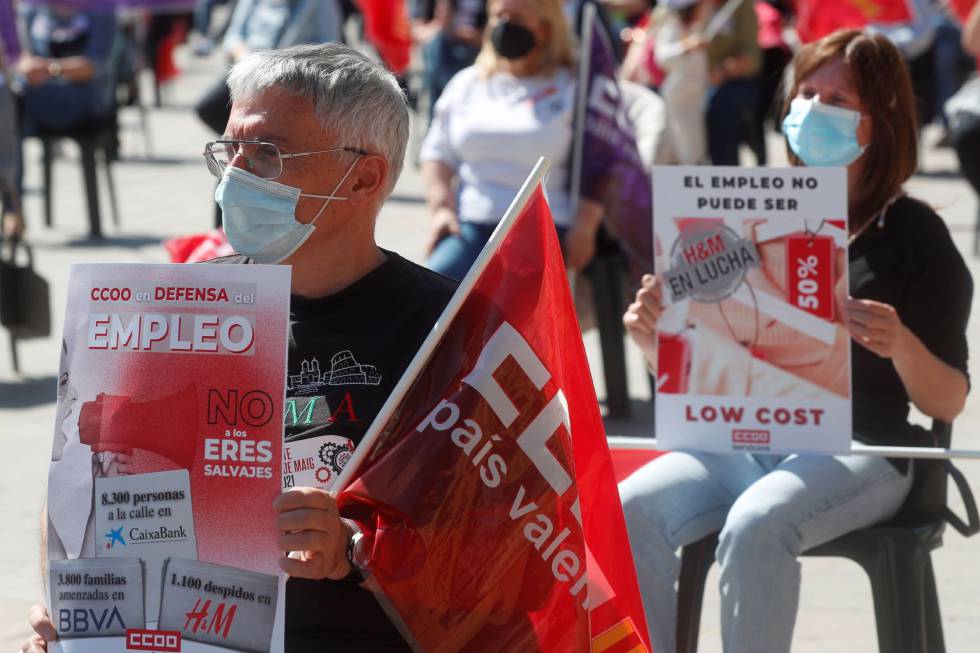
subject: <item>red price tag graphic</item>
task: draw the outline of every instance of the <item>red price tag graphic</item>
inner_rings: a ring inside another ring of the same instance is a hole
[[[658,368],[657,391],[666,394],[687,394],[690,373],[691,359],[691,346],[686,336],[661,333],[658,337]]]
[[[795,235],[787,238],[786,243],[787,295],[790,304],[815,316],[829,320],[834,320],[833,270],[835,247],[833,238],[829,236]]]

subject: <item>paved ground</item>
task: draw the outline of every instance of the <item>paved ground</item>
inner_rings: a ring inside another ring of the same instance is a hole
[[[144,138],[136,111],[124,111],[123,160],[114,170],[121,211],[121,226],[115,229],[106,218],[106,242],[88,242],[77,152],[68,144],[55,168],[56,188],[55,226],[46,230],[41,224],[38,150],[28,150],[26,209],[38,266],[51,282],[55,325],[62,322],[69,264],[76,262],[158,262],[167,260],[159,242],[166,237],[203,230],[213,221],[209,200],[214,185],[199,154],[210,135],[189,109],[195,99],[221,71],[217,60],[182,60],[185,75],[169,93],[165,107],[148,112],[150,140]],[[26,635],[26,608],[41,598],[37,561],[38,513],[44,491],[54,409],[53,399],[58,360],[56,339],[21,343],[22,376],[12,373],[5,336],[0,336],[0,522],[4,535],[0,541],[0,651],[13,650]],[[841,559],[803,561],[803,591],[793,651],[817,653],[877,651],[869,584],[858,567]],[[980,650],[980,537],[969,541],[950,531],[944,547],[933,554],[948,650],[955,652]],[[935,206],[949,223],[961,251],[968,252],[977,199],[955,173],[955,161],[948,151],[929,150],[924,155],[925,174],[915,177],[909,189]],[[410,164],[380,220],[380,242],[415,260],[421,260],[426,221],[419,175]],[[647,434],[649,391],[637,351],[630,350],[630,393],[634,401],[634,420],[607,423],[609,434]],[[975,393],[956,425],[955,446],[980,450],[980,401]],[[702,626],[702,651],[720,651],[715,568],[709,580]],[[980,495],[980,462],[962,464],[975,490]],[[970,326],[970,341],[975,352],[980,350],[980,320]],[[585,337],[596,370],[598,345],[592,332]],[[971,270],[980,285],[980,261],[969,259]],[[597,393],[604,395],[602,378],[596,378]],[[779,158],[779,143],[772,142],[771,153]],[[980,369],[973,365],[973,378],[980,378]]]

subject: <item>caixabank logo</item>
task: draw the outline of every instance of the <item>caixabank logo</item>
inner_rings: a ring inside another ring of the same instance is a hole
[[[122,546],[128,546],[122,532],[124,526],[120,526],[119,528],[109,530],[104,536],[107,540],[105,547],[107,549],[112,549],[116,543]]]
[[[179,653],[181,649],[181,633],[177,631],[164,631],[137,629],[129,629],[126,633],[126,649],[133,651],[151,651],[157,653]]]

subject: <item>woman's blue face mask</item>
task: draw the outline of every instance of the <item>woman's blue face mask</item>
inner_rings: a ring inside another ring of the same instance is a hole
[[[848,166],[860,157],[866,148],[857,142],[857,129],[863,114],[857,111],[825,104],[813,99],[797,98],[792,101],[790,110],[782,124],[782,129],[791,149],[806,166]]]

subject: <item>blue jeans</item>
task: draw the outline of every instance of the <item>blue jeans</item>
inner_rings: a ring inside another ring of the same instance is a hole
[[[801,553],[848,532],[876,523],[893,515],[904,501],[912,482],[912,472],[904,475],[884,459],[861,456],[789,456],[672,452],[655,459],[622,482],[619,487],[654,651],[676,651],[676,588],[680,566],[678,548],[721,530],[716,556],[720,566],[722,644],[726,653],[787,653],[790,649],[799,597]]]
[[[460,221],[460,234],[448,236],[439,242],[428,259],[426,265],[430,269],[458,281],[462,280],[471,267],[490,238],[497,225]],[[556,227],[559,240],[563,239],[566,229],[561,227]]]
[[[739,165],[739,157],[740,127],[743,119],[752,118],[759,100],[759,87],[755,80],[742,78],[730,80],[708,91],[706,117],[709,154],[713,165]]]
[[[432,270],[458,281],[461,281],[472,265],[496,228],[496,224],[482,224],[461,221],[459,234],[447,236],[440,241],[430,255],[426,265]]]
[[[974,61],[963,50],[960,44],[961,36],[961,31],[958,25],[949,18],[944,18],[942,22],[937,29],[933,47],[934,51],[934,60],[936,113],[941,117],[944,126],[949,127],[948,118],[945,114],[944,107],[945,102],[959,89],[973,67]]]

